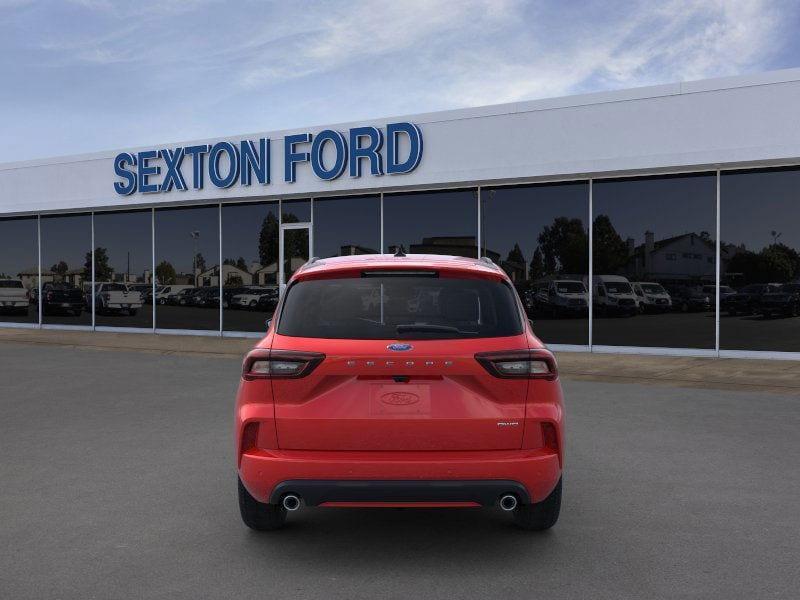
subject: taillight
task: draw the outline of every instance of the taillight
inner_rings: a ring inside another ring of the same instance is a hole
[[[503,378],[527,378],[552,380],[557,377],[557,365],[554,357],[549,351],[541,349],[534,350],[508,351],[477,353],[475,359],[493,376]]]
[[[246,380],[269,378],[298,378],[308,376],[326,357],[323,353],[257,349],[250,352],[244,359],[242,376]]]

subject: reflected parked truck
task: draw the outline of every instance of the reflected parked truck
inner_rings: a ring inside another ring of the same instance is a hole
[[[632,286],[636,297],[639,312],[658,312],[662,313],[671,310],[672,306],[672,300],[668,292],[661,284],[653,282],[632,282]]]
[[[27,314],[30,301],[30,293],[24,286],[20,279],[2,279],[0,282],[0,312],[9,313]]]
[[[582,281],[574,280],[554,280],[536,288],[535,303],[543,313],[554,317],[563,316],[583,316],[588,314],[588,293],[586,287]]]
[[[729,315],[734,316],[739,314],[748,315],[757,313],[762,297],[766,294],[779,291],[781,286],[777,283],[763,283],[746,285],[736,293],[721,300],[721,311],[726,311]]]
[[[94,291],[95,303],[95,310],[97,314],[126,312],[133,317],[142,306],[141,294],[137,291],[128,289],[127,285],[120,283],[95,283]],[[87,307],[91,307],[91,295],[87,289],[86,298],[86,303]]]
[[[165,285],[156,291],[156,304],[164,305],[168,303],[168,299],[171,295],[175,295],[182,290],[195,287],[190,285]]]
[[[593,279],[594,290],[593,309],[603,315],[617,315],[632,316],[638,313],[636,296],[630,283],[626,277],[615,275],[595,275]],[[589,281],[587,276],[584,281]]]
[[[80,289],[68,283],[56,282],[45,282],[42,287],[42,309],[44,314],[59,313],[70,313],[76,316],[80,316],[84,310],[85,302],[84,297]]]
[[[774,316],[795,317],[800,315],[800,283],[790,283],[788,284],[783,284],[779,289],[767,292],[761,296],[759,304],[757,308],[757,312],[768,318]]]

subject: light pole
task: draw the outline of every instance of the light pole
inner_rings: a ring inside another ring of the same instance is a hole
[[[190,236],[193,241],[192,273],[193,276],[194,286],[197,287],[197,245],[200,234],[199,230],[195,230],[190,232]]]

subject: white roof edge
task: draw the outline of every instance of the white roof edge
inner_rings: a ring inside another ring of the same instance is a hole
[[[225,139],[254,139],[258,137],[268,137],[274,140],[282,139],[285,135],[302,131],[314,132],[328,128],[338,128],[343,129],[366,124],[399,121],[411,121],[421,124],[485,117],[498,115],[560,109],[616,102],[622,102],[670,96],[719,91],[800,81],[800,67],[684,82],[678,82],[640,87],[489,105],[479,107],[451,109],[433,112],[380,117],[372,117],[350,122],[296,127],[279,130],[234,134],[210,138],[158,143],[146,146],[117,148],[90,153],[51,157],[4,163],[0,163],[0,171],[31,167],[71,163],[114,158],[120,151],[135,151],[163,147],[171,148],[184,145],[210,142]]]

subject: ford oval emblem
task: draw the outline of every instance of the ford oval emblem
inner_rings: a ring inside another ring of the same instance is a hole
[[[392,392],[381,395],[381,401],[387,404],[401,406],[410,405],[419,402],[419,396],[413,393],[405,392]]]
[[[407,351],[412,349],[413,347],[412,345],[403,343],[394,343],[387,346],[387,349],[394,351]]]

